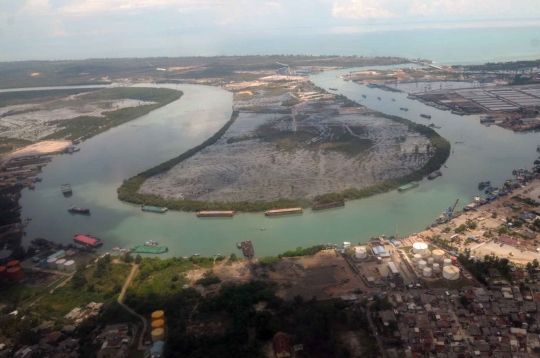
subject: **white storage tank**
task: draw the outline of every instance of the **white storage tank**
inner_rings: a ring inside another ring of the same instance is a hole
[[[437,249],[432,251],[432,256],[435,261],[438,262],[442,261],[444,257],[444,251],[440,250],[441,249]]]
[[[416,254],[424,255],[428,253],[428,245],[424,243],[420,242],[417,242],[413,244],[413,253]]]
[[[356,253],[355,252],[355,257],[358,259],[363,259],[367,257],[366,249],[362,248],[359,247],[355,249]]]
[[[57,268],[56,267],[57,258],[49,258],[47,261],[47,267],[53,269]]]
[[[427,264],[426,261],[422,260],[421,259],[418,263],[418,268],[422,270],[423,269],[425,268]]]
[[[66,261],[65,259],[61,259],[56,261],[56,268],[59,270],[64,270],[64,265]]]
[[[415,254],[413,258],[413,261],[419,263],[417,262],[421,261],[422,257],[420,254]]]
[[[431,277],[432,275],[432,269],[428,267],[425,267],[423,270],[423,276],[426,277]]]
[[[66,261],[64,265],[64,269],[67,271],[74,271],[75,269],[75,261],[71,260],[67,261]]]
[[[438,263],[434,263],[432,269],[433,267],[433,272],[437,273],[441,271],[440,264]]]
[[[449,266],[445,266],[443,269],[443,277],[446,279],[451,280],[455,280],[459,279],[460,275],[460,269],[455,266],[451,265]]]
[[[429,263],[427,264],[431,266],[432,264],[433,266],[434,260],[431,256],[430,258],[428,258],[427,262]]]
[[[452,260],[447,258],[448,259],[444,259],[443,264],[444,267],[452,265]]]

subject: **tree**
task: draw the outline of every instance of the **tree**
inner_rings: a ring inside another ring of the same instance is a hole
[[[133,262],[133,258],[131,254],[127,253],[124,257],[124,261],[127,263],[129,263]]]
[[[137,265],[141,263],[142,262],[142,258],[140,254],[137,254],[136,258],[135,256],[135,262]]]
[[[81,271],[77,271],[72,278],[72,286],[77,289],[81,289],[82,288],[86,285],[87,281],[85,277]]]
[[[538,259],[534,259],[532,263],[532,264],[534,268],[538,268],[540,265],[540,261],[539,263]]]
[[[231,253],[229,258],[230,258],[231,261],[236,261],[237,257],[236,254],[232,253]]]
[[[464,294],[462,297],[461,295],[460,302],[464,307],[468,307],[470,303],[470,302]]]

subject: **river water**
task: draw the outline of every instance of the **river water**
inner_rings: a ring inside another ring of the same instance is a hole
[[[185,92],[180,100],[84,142],[78,154],[56,156],[42,171],[43,182],[38,184],[35,191],[24,189],[21,201],[23,218],[32,217],[24,243],[37,236],[68,244],[76,233],[88,233],[104,239],[105,243],[101,251],[108,251],[115,246],[128,247],[152,239],[169,247],[169,253],[161,257],[175,256],[227,254],[238,251],[234,243],[248,239],[253,241],[256,256],[275,255],[287,250],[321,243],[366,242],[371,236],[384,234],[404,236],[422,230],[459,198],[458,208],[469,203],[478,192],[476,188],[479,181],[490,180],[497,185],[511,177],[512,168],[530,167],[537,156],[536,147],[540,140],[538,133],[518,134],[493,126],[484,128],[473,115],[462,117],[438,110],[408,99],[406,94],[388,92],[341,80],[338,76],[358,69],[328,71],[310,78],[314,83],[322,88],[337,87],[338,92],[375,110],[404,117],[423,124],[433,123],[441,127],[438,132],[452,143],[453,151],[442,176],[433,181],[423,180],[418,188],[403,193],[393,192],[347,203],[346,207],[317,213],[306,210],[303,215],[267,219],[263,214],[236,214],[233,218],[199,219],[192,213],[168,212],[164,214],[143,213],[139,207],[117,201],[116,190],[123,180],[179,154],[209,138],[230,118],[232,95],[219,88],[194,85],[169,85]],[[92,216],[71,215],[67,211],[69,205],[90,207]],[[71,198],[63,198],[59,185],[68,182],[75,192]],[[433,120],[421,119],[420,113],[432,114]],[[408,112],[399,111],[400,106],[409,108]]]

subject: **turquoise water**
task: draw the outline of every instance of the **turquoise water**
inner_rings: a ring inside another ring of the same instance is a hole
[[[230,118],[232,94],[218,88],[192,85],[170,86],[182,90],[186,94],[180,100],[129,123],[113,129],[83,143],[81,152],[73,155],[56,156],[43,172],[43,182],[38,184],[35,191],[22,190],[22,218],[33,217],[25,242],[36,237],[43,237],[54,241],[69,243],[74,234],[87,232],[106,241],[102,251],[106,251],[115,246],[127,247],[152,239],[170,247],[167,256],[186,256],[196,253],[207,255],[236,253],[236,241],[253,240],[256,256],[274,255],[287,250],[321,243],[364,242],[374,235],[395,235],[404,236],[421,230],[434,221],[438,215],[459,198],[459,207],[469,203],[478,192],[476,188],[479,181],[490,180],[495,183],[501,183],[510,177],[512,168],[530,167],[537,156],[536,147],[540,140],[538,133],[518,134],[495,127],[483,127],[474,116],[461,117],[437,110],[406,98],[405,94],[387,92],[344,81],[336,77],[355,69],[324,72],[311,78],[315,84],[323,88],[336,87],[339,92],[373,109],[389,114],[399,115],[420,123],[433,123],[443,128],[437,131],[451,142],[454,150],[441,177],[431,181],[424,180],[419,187],[404,193],[393,192],[349,203],[343,208],[320,212],[305,211],[303,215],[268,218],[261,213],[251,214],[237,214],[233,218],[199,219],[192,213],[169,212],[162,214],[142,213],[139,207],[120,202],[116,199],[116,190],[122,181],[147,168],[171,158],[200,143],[214,133]],[[92,208],[92,216],[73,216],[66,211],[70,204]],[[64,181],[71,183],[75,194],[66,200],[58,189]],[[420,118],[421,113],[432,114],[432,121]],[[409,107],[408,113],[400,111],[398,107]],[[369,97],[364,101],[361,94],[365,94]],[[465,144],[453,144],[461,140]]]

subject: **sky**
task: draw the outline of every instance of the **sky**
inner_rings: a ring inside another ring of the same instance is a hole
[[[540,0],[285,0],[57,0],[0,0],[0,60],[63,59],[110,57],[199,55],[231,54],[233,47],[235,54],[252,54],[253,40],[280,39],[289,44],[288,50],[296,39],[318,36],[360,35],[380,32],[426,31],[446,29],[496,28],[501,29],[527,27],[540,28]]]

